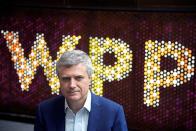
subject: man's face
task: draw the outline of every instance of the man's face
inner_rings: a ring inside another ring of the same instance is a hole
[[[64,96],[68,102],[74,102],[78,101],[84,102],[86,99],[89,88],[90,82],[91,81],[87,73],[86,67],[82,64],[77,64],[79,65],[74,65],[70,67],[60,67],[59,72],[59,77],[61,89],[61,91]]]

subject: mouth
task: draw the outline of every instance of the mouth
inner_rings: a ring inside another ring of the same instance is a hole
[[[68,94],[74,94],[80,92],[78,91],[68,91]]]

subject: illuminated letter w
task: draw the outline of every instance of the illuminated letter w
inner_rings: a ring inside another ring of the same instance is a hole
[[[19,41],[19,37],[18,32],[1,31],[4,36],[6,40],[7,46],[11,54],[12,60],[14,63],[14,67],[19,77],[19,82],[21,83],[21,87],[22,91],[27,91],[29,90],[29,86],[32,82],[32,79],[34,79],[34,74],[35,76],[36,72],[38,66],[42,66],[44,69],[44,73],[48,81],[51,88],[52,94],[57,93],[55,94],[59,94],[59,87],[60,87],[58,78],[56,74],[56,62],[64,52],[69,50],[73,50],[78,43],[78,40],[82,37],[78,36],[62,36],[62,44],[59,48],[59,50],[57,53],[57,59],[53,61],[52,62],[52,58],[49,54],[49,49],[47,46],[47,44],[44,39],[44,34],[37,34],[36,39],[34,42],[34,44],[31,48],[31,52],[28,59],[24,57],[24,50],[21,46],[21,44]]]

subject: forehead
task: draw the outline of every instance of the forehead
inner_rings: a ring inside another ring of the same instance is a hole
[[[59,74],[62,75],[87,75],[87,70],[85,65],[81,63],[79,64],[66,67],[68,66],[61,66],[59,69]]]

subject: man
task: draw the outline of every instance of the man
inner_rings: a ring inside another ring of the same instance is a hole
[[[37,111],[35,123],[34,131],[127,131],[127,127],[123,109],[122,106],[114,102],[103,97],[97,96],[90,91],[91,78],[93,71],[91,60],[85,52],[78,50],[74,50],[72,51],[68,51],[63,54],[57,63],[56,68],[57,73],[60,83],[60,89],[63,96],[58,96],[45,101],[40,104]]]

